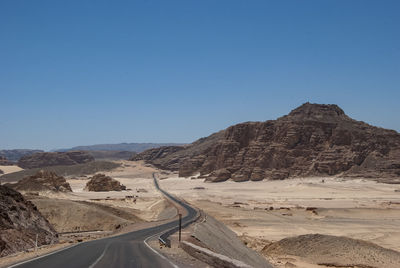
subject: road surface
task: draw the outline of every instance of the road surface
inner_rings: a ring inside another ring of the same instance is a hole
[[[82,243],[67,249],[36,259],[23,263],[12,266],[10,267],[27,268],[78,268],[82,267],[89,268],[134,267],[178,267],[148,246],[145,241],[149,237],[156,235],[177,226],[177,221],[164,224],[150,228],[132,232],[113,237]],[[154,174],[153,175],[154,182],[157,189],[174,201],[178,203],[187,210],[187,214],[182,220],[182,224],[194,219],[197,214],[196,210],[191,207],[187,204],[175,198],[160,188]]]

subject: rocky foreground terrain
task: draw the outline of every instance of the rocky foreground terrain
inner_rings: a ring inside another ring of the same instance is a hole
[[[38,234],[38,246],[58,242],[58,236],[56,232],[46,219],[40,214],[35,206],[30,202],[24,199],[22,195],[16,191],[7,187],[0,185],[0,257],[35,247],[36,234]]]
[[[18,162],[18,166],[25,169],[41,168],[43,167],[65,165],[73,165],[86,163],[91,162],[95,160],[93,156],[86,152],[78,151],[74,151],[70,152],[48,152],[36,153],[32,155],[23,156]]]
[[[63,176],[59,176],[55,173],[50,171],[41,170],[35,174],[31,176],[26,177],[14,184],[6,184],[10,187],[18,191],[27,192],[39,192],[43,191],[62,192],[72,192],[71,188],[69,184]]]
[[[97,174],[90,178],[86,185],[85,189],[88,191],[100,192],[107,191],[119,191],[126,190],[126,187],[123,185],[118,181],[110,177],[103,174]]]
[[[179,171],[179,176],[188,177],[200,172],[201,176],[211,174],[207,177],[208,181],[216,182],[228,180],[240,181],[272,179],[273,180],[299,176],[335,175],[339,174],[346,177],[388,178],[396,180],[400,178],[400,134],[395,131],[372,126],[348,117],[341,108],[336,105],[330,105],[306,103],[292,111],[287,115],[274,120],[262,122],[248,122],[235,125],[184,147],[180,146],[163,147],[146,151],[133,157],[132,160],[144,160],[160,168]]]

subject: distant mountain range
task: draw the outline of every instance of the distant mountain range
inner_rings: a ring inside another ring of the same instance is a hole
[[[41,150],[19,149],[13,149],[11,150],[0,150],[0,157],[4,157],[9,160],[14,162],[18,161],[21,157],[30,155],[41,152],[45,152]]]
[[[176,146],[185,145],[181,143],[120,143],[118,144],[100,144],[84,146],[78,146],[66,149],[62,149],[52,150],[56,152],[79,151],[124,151],[140,153],[146,150],[160,147],[165,146]]]

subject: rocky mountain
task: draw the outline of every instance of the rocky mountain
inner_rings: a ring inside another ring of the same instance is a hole
[[[236,181],[272,179],[282,179],[298,176],[331,175],[356,176],[380,178],[400,178],[400,134],[395,131],[372,126],[348,117],[341,108],[336,105],[329,105],[305,103],[288,114],[275,120],[270,120],[263,122],[247,122],[235,125],[184,147],[163,147],[158,149],[146,151],[135,156],[132,160],[144,160],[161,168],[179,171],[179,176],[190,176],[200,172],[201,175],[207,175],[207,181],[222,181],[230,179]]]
[[[88,191],[102,192],[103,191],[117,191],[126,190],[126,188],[124,185],[120,184],[120,182],[110,177],[103,174],[97,174],[92,177],[88,179],[90,179],[87,183],[85,189]]]
[[[25,169],[38,168],[61,165],[71,165],[87,163],[95,160],[94,157],[86,152],[78,151],[73,151],[69,152],[48,152],[36,153],[32,155],[23,156],[18,162],[18,166]]]
[[[64,177],[60,176],[53,172],[44,170],[41,170],[35,174],[31,176],[26,177],[14,184],[8,184],[7,186],[16,190],[20,191],[31,192],[33,191],[38,192],[42,191],[63,192],[71,192],[72,190],[69,184]]]
[[[0,167],[1,165],[4,166],[12,165],[15,163],[13,163],[6,158],[7,157],[0,156]]]
[[[16,191],[7,187],[0,185],[0,257],[4,256],[31,248],[35,247],[36,234],[38,234],[38,246],[54,243],[58,241],[58,236],[56,232],[46,219],[40,214],[35,206],[30,202],[24,199],[22,195]]]
[[[59,152],[74,151],[119,151],[138,152],[142,152],[149,149],[156,148],[164,146],[172,146],[181,145],[183,144],[175,143],[121,143],[117,144],[101,144],[85,146],[79,146],[67,149],[62,149],[54,150]]]
[[[21,157],[34,154],[36,153],[43,152],[42,150],[38,150],[22,149],[14,149],[12,150],[0,150],[0,156],[4,157],[11,161],[18,161]]]

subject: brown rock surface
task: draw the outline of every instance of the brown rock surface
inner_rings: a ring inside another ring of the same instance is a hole
[[[54,172],[43,170],[41,170],[34,175],[26,177],[14,184],[8,184],[8,186],[18,191],[23,191],[27,192],[36,191],[43,191],[64,192],[70,192],[72,191],[69,183],[67,183],[65,177],[59,176]]]
[[[31,248],[33,248],[35,244],[36,234],[38,234],[38,246],[49,244],[58,241],[58,235],[46,219],[39,213],[34,205],[30,202],[25,200],[21,194],[14,190],[4,186],[0,186],[0,257]]]
[[[329,105],[305,103],[288,114],[280,118],[263,122],[249,122],[238,124],[188,145],[177,151],[157,154],[155,149],[152,153],[153,157],[149,158],[143,157],[149,154],[148,150],[138,155],[134,159],[143,159],[161,168],[179,171],[180,176],[190,176],[198,172],[203,175],[222,169],[228,169],[232,174],[231,179],[237,181],[271,179],[276,180],[299,176],[328,175],[335,175],[340,174],[347,177],[396,178],[400,177],[400,134],[395,131],[375,127],[362,122],[351,119],[336,105]]]
[[[103,174],[96,174],[95,176],[91,177],[89,182],[86,185],[86,190],[91,191],[99,192],[104,191],[117,191],[126,190],[126,188],[124,185],[120,184],[120,182],[110,177]]]
[[[72,151],[70,152],[50,152],[36,153],[32,155],[23,156],[18,162],[18,166],[25,169],[39,168],[51,166],[64,165],[71,165],[87,163],[95,160],[93,156],[86,152],[78,151]]]

